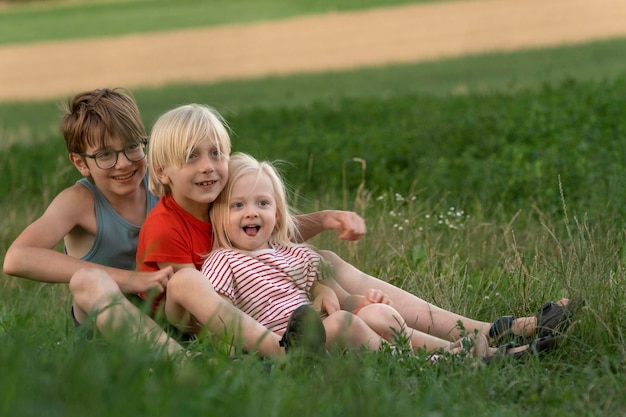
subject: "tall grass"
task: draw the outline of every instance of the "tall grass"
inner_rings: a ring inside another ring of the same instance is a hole
[[[562,347],[545,358],[485,366],[462,360],[428,365],[422,357],[395,357],[386,351],[339,355],[319,364],[261,360],[245,355],[233,360],[221,348],[202,338],[189,348],[206,353],[185,369],[158,356],[146,341],[84,339],[75,330],[68,314],[69,296],[66,286],[45,285],[4,276],[0,296],[0,415],[147,415],[180,413],[218,415],[307,415],[454,414],[469,411],[482,415],[619,415],[624,406],[625,305],[623,199],[623,78],[606,82],[565,82],[510,94],[473,94],[448,97],[404,95],[383,100],[349,99],[303,107],[257,108],[229,115],[236,147],[262,158],[279,158],[293,163],[283,166],[294,192],[291,199],[300,211],[337,207],[357,210],[368,222],[368,236],[357,243],[338,242],[332,232],[312,240],[315,246],[333,250],[359,268],[455,312],[490,322],[501,314],[532,315],[543,302],[564,297],[585,297],[586,303]],[[67,161],[58,134],[34,146],[17,142],[0,152],[2,237],[2,253],[18,233],[44,210],[51,197],[78,177]],[[148,107],[164,106],[154,101]]]
[[[532,211],[515,215],[506,222],[497,222],[480,211],[465,211],[463,207],[449,208],[416,193],[400,194],[392,191],[371,197],[365,186],[361,201],[369,226],[368,237],[357,243],[341,243],[328,234],[313,241],[316,246],[331,248],[362,269],[448,308],[487,321],[505,313],[530,315],[544,300],[583,294],[587,303],[560,349],[541,359],[529,358],[522,361],[485,366],[471,360],[445,361],[430,366],[422,357],[395,357],[386,351],[335,356],[324,362],[264,361],[246,354],[233,359],[204,339],[191,346],[205,355],[183,368],[156,355],[146,342],[84,340],[73,328],[67,312],[68,298],[65,287],[22,282],[10,286],[3,282],[0,332],[3,348],[0,352],[0,415],[119,416],[199,414],[206,415],[252,415],[358,416],[434,414],[456,414],[470,410],[479,415],[619,415],[624,405],[624,315],[620,313],[625,300],[621,251],[624,244],[622,228],[605,221],[590,222],[567,215],[548,217]]]

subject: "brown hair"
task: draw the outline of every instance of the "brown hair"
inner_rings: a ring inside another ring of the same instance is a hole
[[[130,144],[146,138],[146,130],[141,118],[139,110],[133,98],[119,89],[113,89],[103,88],[79,93],[70,99],[64,109],[64,115],[61,122],[61,131],[65,139],[68,153],[82,153],[89,146],[100,148],[105,148],[107,139],[118,138],[125,144]]]

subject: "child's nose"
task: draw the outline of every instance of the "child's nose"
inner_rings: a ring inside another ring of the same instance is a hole
[[[250,218],[254,218],[258,217],[258,214],[255,208],[251,207],[249,207],[246,214],[246,217]]]
[[[214,171],[214,161],[208,156],[203,156],[202,161],[201,168],[202,172],[210,173]]]
[[[132,163],[128,158],[124,152],[120,152],[117,156],[117,160],[115,164],[116,169],[118,169],[132,164]]]

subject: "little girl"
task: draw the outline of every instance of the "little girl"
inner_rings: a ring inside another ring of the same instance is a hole
[[[393,343],[395,338],[402,337],[414,348],[425,346],[428,350],[451,349],[451,343],[408,327],[398,312],[390,305],[384,295],[374,291],[366,297],[350,295],[333,282],[328,271],[328,265],[318,253],[305,244],[293,243],[299,241],[295,225],[286,200],[285,187],[276,169],[269,162],[260,162],[246,154],[235,153],[229,161],[229,179],[223,191],[213,203],[210,213],[214,236],[214,247],[204,262],[202,270],[218,293],[228,301],[272,331],[280,335],[285,332],[290,316],[299,306],[314,303],[318,310],[322,310],[322,319],[326,334],[327,349],[332,345],[345,349],[364,346],[373,350],[378,349],[384,341]],[[351,311],[341,310],[349,307]]]

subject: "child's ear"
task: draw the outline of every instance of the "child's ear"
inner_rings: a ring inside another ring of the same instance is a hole
[[[84,177],[89,177],[90,175],[90,170],[86,163],[85,159],[83,157],[76,153],[70,153],[69,158],[72,163]]]
[[[170,182],[169,176],[166,174],[165,170],[161,167],[155,167],[155,171],[156,175],[161,183],[167,186]]]

